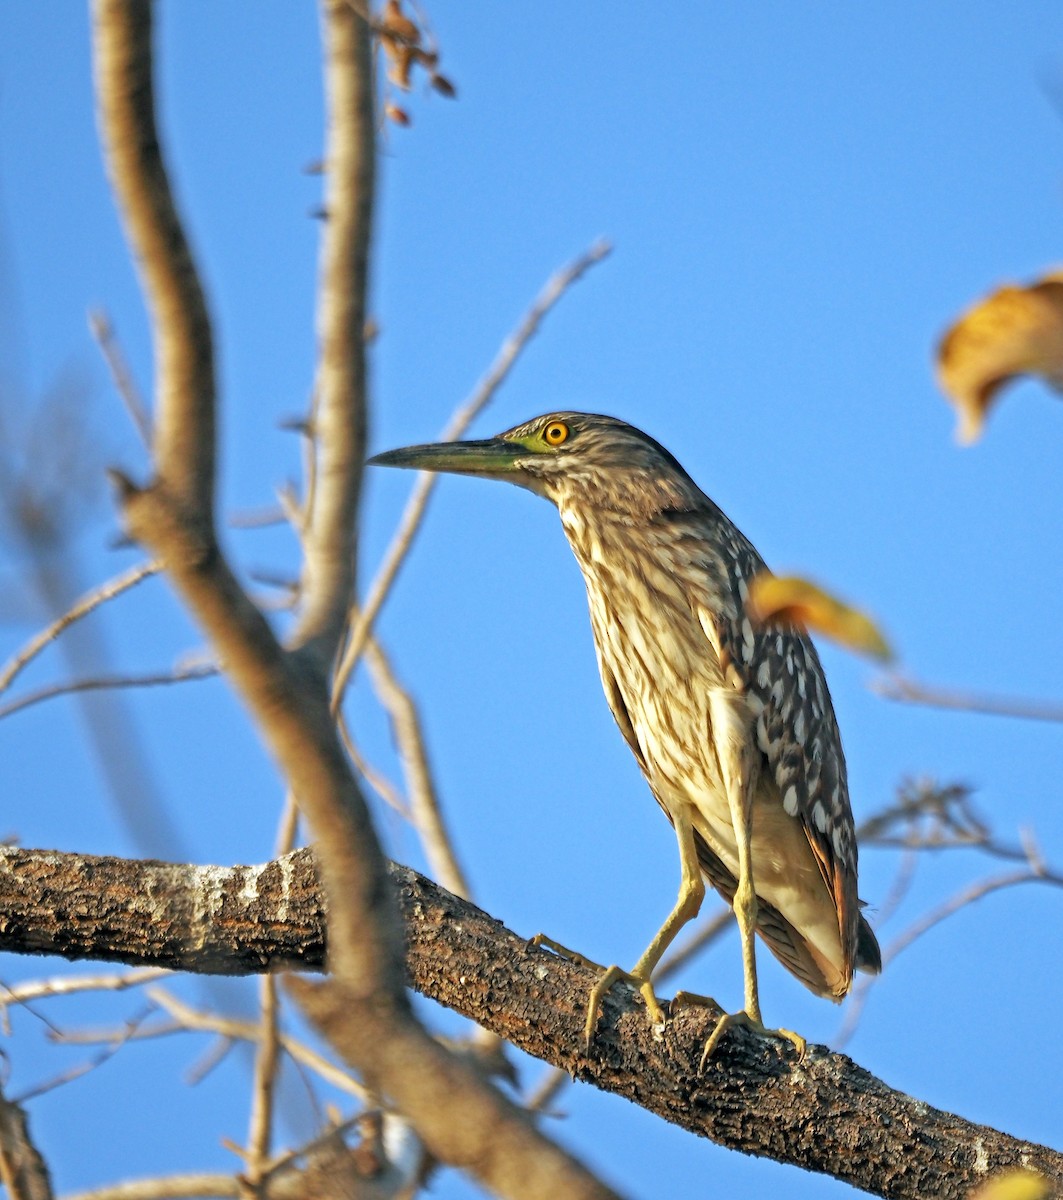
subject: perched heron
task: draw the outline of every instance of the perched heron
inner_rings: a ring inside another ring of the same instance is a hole
[[[753,932],[758,932],[774,955],[815,994],[839,1000],[851,989],[854,968],[874,973],[882,969],[878,943],[860,911],[857,889],[857,850],[840,735],[820,660],[807,634],[796,628],[757,628],[744,608],[750,582],[766,568],[755,548],[664,448],[645,433],[615,418],[574,412],[546,414],[487,440],[412,446],[377,455],[370,463],[484,477],[517,483],[554,503],[585,580],[599,668],[608,704],[654,795],[675,829],[682,866],[677,903],[631,972],[608,968],[591,994],[586,1033],[590,1042],[602,996],[621,977],[639,988],[654,1022],[664,1019],[651,982],[652,973],[679,930],[699,912],[707,880],[733,907],[741,934],[745,1011],[723,1018],[705,1050],[708,1055],[727,1026],[737,1022],[805,1046],[798,1034],[763,1027],[758,993]]]

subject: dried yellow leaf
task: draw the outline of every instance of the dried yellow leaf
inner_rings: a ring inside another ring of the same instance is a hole
[[[968,310],[944,335],[937,350],[937,381],[959,412],[958,440],[968,445],[980,436],[987,413],[1004,384],[1019,375],[1039,375],[1052,387],[1063,389],[1063,278],[1051,274],[1029,287],[1004,286]]]
[[[892,661],[893,653],[874,621],[865,613],[844,603],[812,582],[797,576],[777,576],[765,571],[753,579],[746,603],[747,614],[757,625],[790,624],[826,636],[848,649],[887,662]]]
[[[1037,1172],[1024,1168],[1015,1168],[1001,1172],[970,1193],[968,1200],[1047,1200],[1052,1191],[1049,1181]]]

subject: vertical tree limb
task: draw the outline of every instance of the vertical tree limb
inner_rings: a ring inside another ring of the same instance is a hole
[[[212,332],[204,294],[174,200],[156,126],[152,66],[152,5],[150,0],[95,0],[93,7],[94,56],[99,123],[105,161],[141,277],[150,312],[156,364],[154,457],[157,473],[176,502],[201,521],[213,512],[215,461],[215,388]]]
[[[330,982],[301,997],[327,1025],[338,1051],[360,1071],[373,1091],[392,1100],[437,1159],[469,1170],[488,1187],[504,1195],[535,1200],[602,1198],[614,1195],[588,1171],[544,1137],[521,1111],[425,1032],[413,1015],[404,987],[403,943],[398,910],[368,812],[336,734],[321,656],[287,654],[239,584],[218,547],[213,521],[214,423],[211,343],[203,299],[172,202],[162,161],[151,108],[151,9],[146,0],[95,0],[95,45],[103,140],[134,247],[140,256],[160,349],[155,440],[158,478],[144,490],[118,476],[124,518],[131,535],[160,555],[172,584],[206,634],[304,812],[320,847],[321,872],[328,908]],[[368,55],[368,30],[351,15],[339,36],[361,37]],[[324,645],[332,622],[314,622],[310,644]],[[336,512],[319,528],[338,538]],[[334,4],[327,14],[341,20]]]
[[[301,589],[302,613],[294,640],[331,665],[345,623],[354,588],[356,520],[367,442],[367,384],[365,332],[375,169],[375,130],[370,29],[367,20],[346,0],[322,0],[322,13],[328,117],[325,163],[325,221],[322,245],[318,319],[319,352],[311,451],[315,458],[315,482],[303,532],[305,558]]]
[[[45,1162],[30,1136],[27,1117],[23,1109],[0,1094],[0,1179],[10,1200],[52,1200],[53,1196],[49,1172]]]

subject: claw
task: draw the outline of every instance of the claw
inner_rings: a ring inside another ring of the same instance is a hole
[[[593,1040],[596,1025],[602,1003],[605,997],[618,981],[626,982],[642,995],[652,1024],[664,1024],[665,1017],[662,1007],[647,976],[624,970],[615,964],[607,967],[597,963],[542,934],[537,934],[531,940],[532,945],[544,947],[573,963],[587,967],[599,973],[600,977],[590,993],[584,1032],[584,1047],[589,1050]]]
[[[726,1031],[737,1026],[741,1026],[762,1037],[769,1037],[791,1042],[797,1051],[799,1062],[804,1060],[807,1047],[806,1040],[795,1032],[785,1029],[769,1029],[758,1019],[751,1018],[744,1010],[731,1014],[723,1014],[705,1045],[699,1065],[699,1073],[703,1072]]]
[[[605,997],[617,982],[624,981],[637,990],[641,995],[647,1008],[651,1024],[655,1025],[664,1024],[665,1016],[649,978],[626,971],[615,964],[605,969],[590,994],[585,1030],[585,1046],[588,1050],[592,1043],[600,1007]]]

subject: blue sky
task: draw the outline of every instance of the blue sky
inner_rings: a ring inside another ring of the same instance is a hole
[[[458,101],[418,93],[407,102],[415,124],[383,132],[374,305],[382,332],[373,352],[373,448],[432,439],[474,384],[548,275],[604,234],[616,250],[565,298],[474,432],[485,435],[555,407],[613,412],[666,444],[778,570],[800,570],[876,612],[913,675],[944,685],[1059,699],[1063,409],[1043,388],[1023,383],[1007,396],[978,447],[960,451],[930,367],[935,339],[962,308],[1002,281],[1029,279],[1059,262],[1063,232],[1063,11],[1058,4],[853,4],[506,5],[436,1],[428,9]],[[600,960],[633,963],[671,905],[678,875],[673,841],[601,699],[579,574],[550,507],[512,488],[448,478],[380,624],[398,671],[420,702],[443,798],[480,903],[521,934],[542,930]],[[313,377],[318,178],[303,171],[322,149],[318,27],[311,5],[188,2],[163,6],[160,25],[162,121],[178,191],[219,327],[225,511],[264,505],[299,468],[298,445],[278,423],[304,411]],[[91,431],[88,467],[146,464],[86,329],[86,309],[106,307],[143,389],[151,390],[149,331],[95,145],[86,11],[70,5],[6,5],[0,13],[0,375],[9,409],[25,414],[58,379],[74,379]],[[849,1051],[866,1068],[926,1101],[1034,1140],[1060,1144],[1063,1093],[1053,1021],[1063,980],[1057,948],[1063,896],[1029,886],[989,897],[916,943],[876,985]],[[1032,828],[1050,864],[1063,865],[1059,727],[893,706],[870,693],[871,668],[827,646],[823,654],[843,731],[857,818],[883,807],[905,776],[971,783],[983,816],[1008,840]],[[173,1039],[134,1047],[34,1107],[35,1128],[65,1190],[155,1168],[225,1167],[219,1136],[243,1136],[247,1062],[236,1055],[195,1089],[180,1076],[206,1043]],[[258,861],[270,856],[282,787],[222,683],[195,683],[130,699],[145,753],[174,822],[199,862]],[[795,1197],[841,1195],[842,1186],[697,1142],[618,1100],[579,1087],[565,1093],[559,1134],[632,1195],[655,1196],[706,1185],[742,1198],[779,1186]],[[0,723],[7,830],[27,845],[132,853],[110,806],[73,703],[58,700]],[[160,582],[99,618],[116,669],[162,667],[201,643]],[[829,1043],[841,1017],[761,955],[765,1018]],[[884,942],[959,886],[1000,869],[970,853],[926,858],[905,907],[881,930]],[[102,487],[78,525],[81,584],[104,579],[137,558],[113,547],[116,530]],[[371,577],[412,480],[401,473],[369,473],[361,569]],[[18,1013],[8,1053],[16,1092],[77,1057],[43,1049],[39,1024]],[[742,991],[737,939],[729,938],[691,969],[681,983],[737,1007]],[[24,558],[4,541],[5,643],[12,652],[36,626]],[[231,531],[227,544],[242,568],[293,568],[290,536]],[[396,774],[386,727],[368,690],[358,688],[349,714],[372,761]],[[873,922],[898,864],[895,855],[867,850],[860,882]],[[414,836],[383,810],[379,828],[395,858],[421,865]],[[92,1005],[93,1022],[120,1022],[136,1006],[113,1000]],[[63,674],[54,649],[25,677],[27,687]],[[40,974],[49,964],[4,960],[2,979]],[[449,1175],[434,1186],[443,1199],[472,1193]],[[165,1119],[138,1097],[159,1093]],[[426,1006],[439,1029],[455,1022]]]

